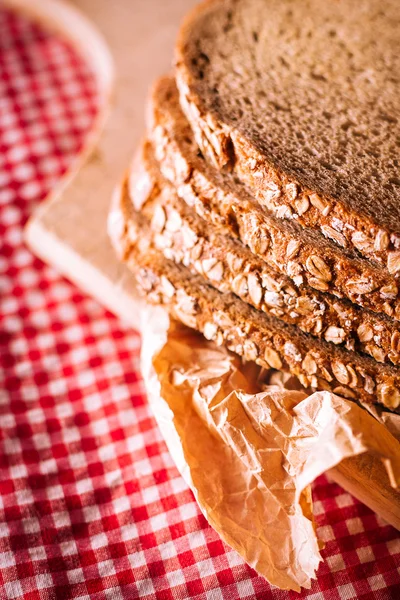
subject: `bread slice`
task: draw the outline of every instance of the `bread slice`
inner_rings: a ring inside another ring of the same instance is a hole
[[[176,74],[182,106],[192,126],[201,150],[218,168],[231,167],[238,177],[255,190],[258,201],[276,213],[297,221],[301,226],[314,228],[330,239],[339,235],[345,246],[382,265],[393,275],[400,276],[400,179],[399,175],[400,105],[400,57],[399,46],[400,12],[397,0],[375,0],[323,2],[319,0],[212,0],[203,3],[189,14],[180,32],[176,52]]]
[[[173,316],[189,326],[202,332],[207,339],[212,339],[240,355],[265,367],[288,371],[297,377],[304,386],[319,389],[331,389],[337,394],[371,403],[378,402],[395,411],[400,406],[400,370],[395,367],[380,364],[373,360],[308,336],[295,327],[283,323],[277,319],[253,308],[232,294],[219,292],[206,282],[203,277],[193,274],[185,267],[167,259],[152,246],[145,217],[133,210],[126,183],[122,188],[119,207],[113,207],[113,229],[109,228],[113,244],[119,256],[136,275],[139,286],[150,302],[164,305]]]
[[[212,222],[232,236],[239,238],[254,253],[277,270],[291,278],[297,286],[307,285],[323,292],[329,292],[340,297],[346,297],[354,303],[377,312],[382,312],[396,319],[400,319],[400,302],[399,289],[395,278],[364,259],[356,258],[314,232],[304,230],[295,223],[276,218],[258,204],[243,185],[237,182],[232,174],[220,172],[209,165],[199,153],[189,125],[180,108],[176,86],[170,77],[164,77],[155,84],[150,100],[149,119],[149,136],[153,143],[155,153],[164,177],[171,182],[188,205],[193,206],[199,215]]]
[[[224,292],[233,292],[247,303],[286,322],[299,327],[302,331],[336,344],[344,344],[347,349],[365,352],[380,362],[391,362],[397,365],[400,361],[400,323],[369,311],[363,310],[349,302],[304,286],[298,288],[286,277],[270,267],[266,262],[256,256],[237,240],[224,234],[217,228],[200,217],[178,197],[174,188],[162,177],[159,166],[154,158],[154,151],[149,143],[145,143],[136,157],[130,173],[131,196],[135,206],[150,225],[148,234],[154,247],[163,252],[165,257],[185,266],[195,273],[202,275],[211,285]]]

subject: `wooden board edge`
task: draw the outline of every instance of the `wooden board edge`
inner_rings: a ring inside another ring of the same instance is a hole
[[[345,459],[335,467],[325,473],[345,490],[369,508],[378,515],[387,523],[400,531],[400,490],[393,488],[390,484],[389,479],[382,461],[377,457],[370,454],[365,454]]]
[[[52,256],[52,265],[63,275],[96,300],[112,313],[119,317],[135,330],[140,330],[140,321],[139,314],[143,302],[135,290],[134,280],[131,273],[115,259],[116,269],[118,273],[117,282],[113,283],[103,272],[88,261],[83,260],[71,247],[67,245],[50,231],[43,227],[40,219],[32,218],[25,229],[24,239],[31,251],[47,264],[50,251]],[[43,208],[51,209],[51,205]],[[111,243],[109,251],[112,252]]]

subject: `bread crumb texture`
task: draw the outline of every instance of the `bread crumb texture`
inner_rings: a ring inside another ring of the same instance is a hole
[[[183,107],[196,133],[196,139],[204,151],[219,167],[233,165],[241,178],[258,189],[258,199],[288,218],[293,218],[303,225],[318,228],[323,235],[380,263],[396,276],[400,274],[400,186],[399,163],[400,131],[399,123],[400,93],[400,12],[397,0],[346,0],[326,2],[315,0],[217,0],[206,4],[193,12],[182,29],[177,48],[177,78]]]

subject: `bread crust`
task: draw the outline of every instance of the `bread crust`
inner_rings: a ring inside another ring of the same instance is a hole
[[[400,403],[400,373],[398,368],[380,364],[373,360],[308,336],[295,327],[284,324],[277,319],[253,308],[232,294],[220,292],[208,284],[203,277],[191,273],[189,269],[165,258],[162,253],[154,248],[148,231],[146,218],[134,209],[125,183],[122,187],[120,202],[121,221],[126,226],[115,229],[113,243],[118,250],[119,256],[136,275],[139,286],[149,302],[164,305],[173,316],[189,326],[202,332],[206,337],[226,346],[236,353],[265,367],[288,371],[297,377],[304,387],[315,389],[327,389],[346,397],[373,403],[377,401],[392,410],[397,410]]]
[[[189,125],[180,108],[176,87],[171,77],[163,77],[155,85],[151,93],[149,112],[149,136],[153,144],[155,155],[165,178],[172,183],[180,197],[202,217],[220,227],[229,235],[236,237],[256,255],[275,269],[293,280],[300,289],[305,285],[320,291],[333,294],[340,298],[346,297],[355,304],[396,319],[400,319],[400,297],[396,279],[383,270],[375,267],[367,260],[358,258],[312,232],[304,230],[295,223],[277,218],[255,201],[248,188],[237,182],[231,173],[223,173],[211,166],[200,156]],[[319,278],[314,265],[315,255],[325,270]]]
[[[142,148],[140,164],[137,157],[131,170],[129,186],[132,202],[149,224],[149,235],[155,248],[161,251],[165,257],[189,268],[192,272],[203,276],[209,283],[222,292],[233,292],[244,301],[256,308],[285,322],[297,326],[304,332],[338,345],[370,355],[379,362],[391,362],[397,365],[400,361],[400,323],[359,308],[349,302],[304,286],[297,288],[291,280],[259,258],[236,239],[224,234],[222,229],[203,219],[176,194],[176,190],[161,176],[160,167],[154,159],[154,149],[146,142]]]

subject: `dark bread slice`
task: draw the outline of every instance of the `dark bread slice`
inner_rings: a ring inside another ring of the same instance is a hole
[[[323,2],[315,0],[212,0],[203,3],[191,12],[181,28],[176,49],[176,74],[182,106],[191,124],[201,150],[220,168],[231,167],[242,181],[254,188],[258,201],[307,227],[316,228],[329,238],[336,231],[348,247],[385,266],[392,275],[400,276],[400,188],[399,165],[400,127],[400,57],[399,44],[400,14],[398,0],[374,0]]]
[[[298,287],[307,285],[324,292],[329,292],[340,297],[346,297],[354,303],[379,313],[383,312],[394,319],[400,319],[400,297],[396,279],[381,268],[376,268],[367,260],[354,257],[352,253],[346,252],[313,231],[303,229],[295,223],[276,218],[258,204],[243,185],[237,182],[232,174],[218,171],[207,163],[199,153],[188,122],[180,109],[178,93],[172,77],[163,77],[155,85],[150,99],[149,120],[149,136],[153,143],[155,154],[164,177],[172,183],[181,197],[201,216],[217,225],[230,235],[238,238],[251,249],[253,253],[278,270],[292,279]]]
[[[400,370],[311,337],[294,327],[253,308],[232,294],[219,292],[200,276],[192,274],[189,269],[165,258],[151,243],[146,218],[134,209],[126,183],[122,188],[118,206],[114,205],[109,230],[113,244],[119,256],[136,275],[139,285],[149,301],[166,306],[173,316],[189,326],[202,332],[207,339],[212,339],[240,355],[264,367],[287,371],[296,376],[303,386],[318,389],[329,389],[340,395],[370,403],[380,403],[394,411],[400,406]]]
[[[237,240],[224,234],[217,228],[203,219],[178,196],[175,189],[161,176],[159,164],[155,161],[153,148],[146,142],[136,156],[130,174],[130,185],[135,206],[147,220],[150,225],[148,234],[154,247],[163,252],[164,256],[179,264],[183,264],[193,272],[201,275],[220,291],[233,292],[247,303],[290,324],[298,326],[302,331],[336,344],[344,344],[348,350],[358,350],[370,355],[379,362],[400,363],[400,323],[369,311],[363,310],[347,301],[314,290],[305,286],[298,288],[289,279],[272,268]]]

